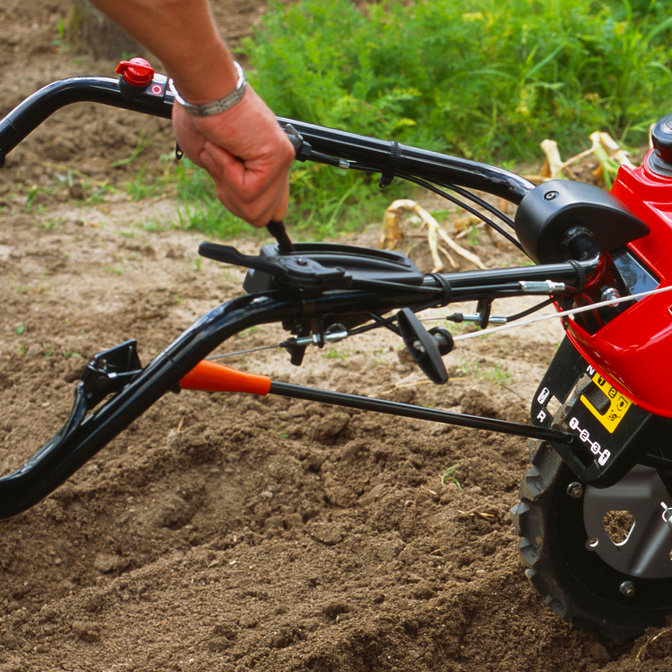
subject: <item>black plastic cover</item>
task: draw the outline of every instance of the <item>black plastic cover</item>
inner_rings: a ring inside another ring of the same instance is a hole
[[[562,244],[569,229],[579,227],[588,231],[603,253],[623,246],[627,243],[648,234],[649,230],[646,224],[626,210],[620,201],[596,186],[582,183],[562,180],[551,180],[536,187],[523,198],[515,216],[515,227],[518,238],[528,256],[537,263],[554,263],[568,258]]]
[[[420,286],[423,281],[423,274],[404,254],[395,251],[379,250],[354,246],[325,243],[297,243],[292,252],[281,254],[276,243],[262,246],[260,258],[269,261],[282,261],[283,265],[297,266],[298,260],[330,269],[339,269],[355,285],[361,281],[379,281],[392,282],[415,286]],[[243,286],[246,291],[250,293],[266,291],[274,287],[273,275],[259,268],[251,268],[247,273]]]

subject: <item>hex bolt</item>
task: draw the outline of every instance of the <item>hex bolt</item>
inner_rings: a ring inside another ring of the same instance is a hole
[[[584,493],[584,487],[582,483],[576,481],[569,484],[566,491],[568,496],[574,499],[579,499],[583,497]]]
[[[611,301],[611,307],[615,307],[619,304],[616,300],[620,298],[620,294],[616,288],[611,287],[607,287],[602,290],[600,297],[600,301]]]
[[[634,584],[631,581],[627,580],[622,582],[619,588],[619,592],[626,597],[629,598],[633,597],[635,595],[636,591]]]

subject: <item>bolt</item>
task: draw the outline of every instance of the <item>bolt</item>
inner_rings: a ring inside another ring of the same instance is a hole
[[[425,349],[423,345],[420,341],[421,340],[415,340],[412,345],[415,350],[421,353],[425,353]]]
[[[662,515],[663,520],[667,525],[668,527],[672,528],[672,507],[668,507],[664,504],[662,505],[666,508],[665,509]]]
[[[553,200],[559,195],[559,191],[550,191],[546,193],[545,193],[543,198],[548,201]]]
[[[628,580],[621,583],[619,587],[619,592],[626,597],[630,598],[634,596],[636,592],[635,585],[630,581]]]
[[[579,499],[583,497],[584,491],[584,486],[579,482],[571,482],[567,487],[566,491],[569,497],[575,499]]]
[[[605,287],[601,292],[600,297],[601,301],[614,301],[620,298],[620,294],[616,288],[610,287]],[[617,302],[611,304],[610,303],[611,307],[615,307],[619,304]]]
[[[296,261],[297,264],[303,266],[307,265],[308,261],[304,258],[298,258]]]

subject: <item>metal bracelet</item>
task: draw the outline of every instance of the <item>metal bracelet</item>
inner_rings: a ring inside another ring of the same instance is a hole
[[[168,85],[177,103],[185,109],[190,115],[202,117],[215,115],[231,108],[241,100],[246,90],[247,82],[242,68],[237,61],[233,62],[238,78],[236,86],[233,92],[219,99],[203,104],[195,104],[187,102],[179,93],[172,79],[169,80]]]

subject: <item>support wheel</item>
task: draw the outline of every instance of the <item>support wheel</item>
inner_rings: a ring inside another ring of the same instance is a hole
[[[621,643],[640,634],[649,626],[662,627],[672,608],[672,501],[656,470],[638,465],[616,484],[608,488],[599,489],[581,484],[555,451],[547,443],[533,442],[536,451],[532,460],[532,467],[521,484],[520,501],[512,510],[514,525],[520,537],[519,550],[527,576],[555,613],[572,623],[597,632],[611,641]]]

